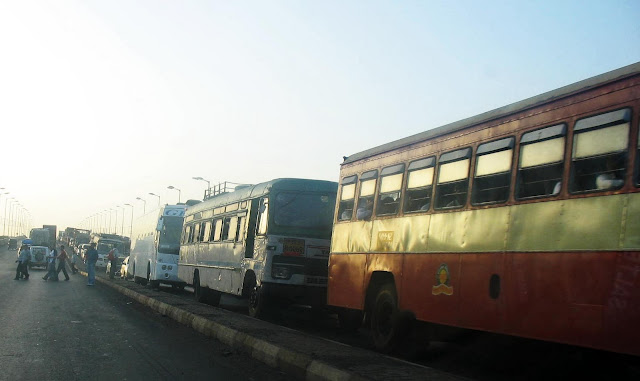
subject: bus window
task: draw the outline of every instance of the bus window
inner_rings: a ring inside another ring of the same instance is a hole
[[[221,240],[222,230],[222,221],[221,219],[218,219],[214,220],[214,234],[213,241],[215,241],[217,242]]]
[[[268,198],[261,198],[260,205],[258,213],[258,221],[256,225],[257,229],[256,231],[258,235],[264,235],[267,233],[268,213]]]
[[[181,243],[185,244],[190,242],[189,237],[190,239],[191,233],[191,225],[187,225],[186,227],[185,225],[183,236],[182,238],[183,242]]]
[[[355,189],[357,178],[357,176],[353,176],[345,177],[342,181],[342,186],[340,196],[340,200],[338,212],[338,220],[341,221],[347,220],[351,220],[353,213],[354,204],[355,196]]]
[[[476,163],[474,179],[472,189],[472,204],[476,205],[483,204],[499,203],[507,201],[509,196],[511,179],[511,169],[513,150],[515,139],[511,137],[480,145],[477,150],[476,155]]]
[[[194,235],[195,229],[195,225],[191,225],[191,230],[189,236],[189,243],[193,243],[194,241]]]
[[[373,210],[374,195],[376,190],[377,170],[372,170],[362,174],[360,181],[360,190],[356,213],[356,220],[367,220],[371,217]]]
[[[205,233],[205,224],[203,223],[199,224],[198,225],[200,229],[198,237],[198,241],[201,242],[203,242],[204,241],[206,236]]]
[[[624,184],[631,112],[630,109],[624,109],[583,119],[576,122],[574,129],[570,191],[574,193],[601,191],[621,188]]]
[[[517,199],[523,199],[558,195],[561,188],[565,146],[566,124],[557,125],[526,133],[522,137],[520,143],[520,153],[517,184]]]
[[[376,215],[396,215],[399,210],[401,190],[404,170],[404,164],[398,164],[381,170],[380,187],[376,211]]]
[[[466,203],[468,189],[471,148],[462,149],[443,154],[440,156],[435,199],[435,209],[451,209],[463,207]]]
[[[406,186],[404,212],[410,212],[425,211],[429,210],[431,202],[432,189],[435,161],[435,156],[411,162],[408,167],[407,181]]]
[[[202,241],[211,241],[211,221],[207,221],[204,226],[202,237],[203,237]]]
[[[237,217],[225,217],[224,220],[222,234],[222,240],[225,241],[231,240],[235,240],[237,228]]]
[[[200,231],[201,225],[200,223],[196,223],[194,227],[194,236],[193,238],[194,242],[200,242],[201,240],[201,236]]]
[[[244,239],[244,233],[245,221],[246,217],[240,217],[236,220],[238,221],[237,226],[235,240],[237,242],[242,242]]]

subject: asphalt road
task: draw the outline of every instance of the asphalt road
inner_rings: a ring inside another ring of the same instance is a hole
[[[288,376],[224,345],[160,315],[103,285],[86,286],[86,279],[80,275],[71,275],[71,281],[43,281],[44,270],[32,269],[30,280],[13,280],[15,273],[15,252],[8,252],[3,247],[0,251],[0,354],[0,380],[205,380],[291,380]]]

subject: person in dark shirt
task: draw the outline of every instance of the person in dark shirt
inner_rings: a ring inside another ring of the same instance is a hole
[[[87,251],[86,256],[87,260],[88,286],[95,286],[95,265],[98,259],[98,252],[96,249],[96,244],[91,242],[90,247]]]
[[[66,262],[68,257],[63,245],[61,245],[60,248],[60,252],[57,257],[59,261],[58,267],[56,273],[57,277],[61,270],[63,270],[62,271],[65,277],[65,281],[69,281],[69,276],[66,269]]]

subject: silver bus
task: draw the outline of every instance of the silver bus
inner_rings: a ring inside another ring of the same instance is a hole
[[[217,305],[222,294],[228,294],[249,299],[249,315],[262,318],[274,305],[295,304],[323,307],[326,303],[327,271],[333,212],[338,183],[328,181],[301,179],[276,179],[264,183],[236,188],[233,192],[213,192],[202,202],[187,208],[181,240],[178,274],[181,279],[193,287],[196,300]]]

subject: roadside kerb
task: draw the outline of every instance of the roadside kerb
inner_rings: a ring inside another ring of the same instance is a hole
[[[268,365],[304,380],[315,381],[325,380],[330,381],[355,381],[367,379],[317,360],[305,354],[292,351],[247,334],[184,310],[144,295],[96,276],[96,280],[141,303],[164,315],[205,335],[216,339],[225,344],[248,353],[254,358]],[[86,271],[79,271],[83,276],[87,276]]]

